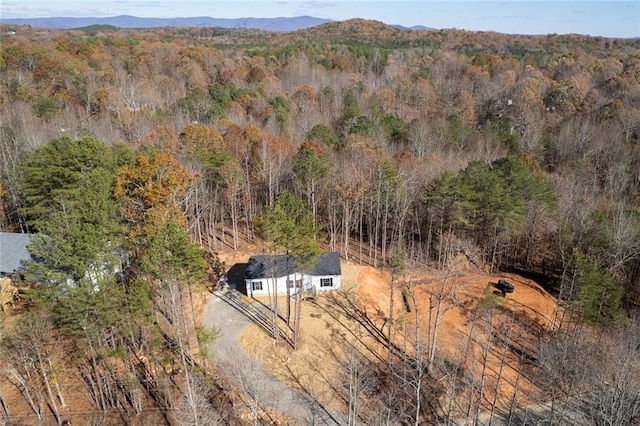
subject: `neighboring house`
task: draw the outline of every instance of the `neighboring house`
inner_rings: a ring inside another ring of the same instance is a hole
[[[245,276],[246,294],[251,296],[258,295],[266,295],[275,292],[279,294],[286,294],[288,287],[290,294],[294,294],[299,290],[328,291],[340,289],[341,283],[341,271],[339,254],[334,252],[320,254],[316,257],[311,265],[299,265],[295,259],[287,255],[265,256],[261,255],[251,256],[248,261]]]
[[[31,259],[32,257],[27,248],[31,241],[31,234],[0,232],[0,278],[5,277],[13,277],[18,276],[22,273],[23,269],[22,261]]]
[[[0,278],[9,277],[15,280],[21,280],[24,269],[22,262],[24,260],[37,260],[28,252],[27,247],[32,241],[33,234],[15,233],[0,232]],[[128,264],[128,258],[126,252],[122,247],[113,251],[110,256],[104,256],[103,262],[100,266],[88,265],[84,278],[92,283],[96,285],[100,280],[112,277],[121,274]],[[66,280],[66,284],[72,286],[76,284],[70,276]]]

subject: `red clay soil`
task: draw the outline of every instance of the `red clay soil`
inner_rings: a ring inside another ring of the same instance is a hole
[[[442,288],[451,289],[452,298],[447,298],[442,305],[444,313],[438,327],[436,362],[444,360],[458,365],[465,369],[466,376],[470,381],[476,375],[480,378],[482,368],[487,376],[483,392],[485,405],[497,395],[498,405],[507,404],[513,396],[516,383],[518,387],[518,402],[525,402],[529,396],[535,396],[537,389],[523,377],[518,378],[521,362],[535,356],[535,350],[541,331],[554,327],[552,321],[557,315],[556,300],[534,281],[514,274],[489,274],[462,258],[454,260],[452,268],[448,271],[426,269],[412,270],[395,279],[394,322],[409,327],[415,323],[415,313],[419,314],[422,339],[428,339],[428,317],[430,296],[435,294]],[[376,268],[359,266],[343,261],[343,291],[356,291],[359,306],[381,329],[388,324],[390,297],[390,275]],[[261,249],[260,244],[236,250],[229,250],[219,254],[228,267],[237,262],[245,262],[249,255],[254,254]],[[496,290],[489,283],[497,283],[499,279],[504,279],[515,285],[515,291],[504,298],[491,294]],[[416,301],[408,300],[412,312],[407,313],[402,298],[402,290],[408,281]],[[483,369],[483,348],[486,353],[489,348],[486,364]],[[396,344],[403,334],[395,330]],[[252,344],[255,348],[257,337],[251,334]],[[308,318],[309,327],[314,324],[314,318]]]
[[[442,315],[438,328],[436,360],[446,359],[463,367],[468,378],[481,375],[483,350],[488,353],[484,372],[488,375],[484,390],[484,406],[492,402],[497,390],[497,405],[506,405],[514,394],[514,387],[517,382],[519,402],[527,401],[527,395],[535,396],[535,387],[522,377],[517,381],[520,362],[526,357],[534,357],[536,342],[542,330],[551,328],[557,305],[555,299],[535,282],[514,274],[487,274],[470,267],[447,272],[427,270],[412,271],[395,279],[394,320],[397,324],[408,324],[409,330],[414,330],[417,311],[420,320],[421,338],[424,342],[428,341],[429,300],[437,300],[437,294],[447,294],[442,304]],[[361,308],[381,326],[388,320],[390,300],[390,276],[374,268],[364,268],[357,278],[357,293]],[[499,279],[504,279],[515,285],[515,291],[503,297],[492,293],[497,290],[489,283],[497,283]],[[411,312],[407,312],[402,297],[402,290],[412,289],[416,304],[410,296],[407,301]],[[400,343],[401,332],[396,332],[396,343]],[[488,333],[490,323],[493,333]]]
[[[552,321],[557,315],[557,301],[535,282],[514,274],[489,274],[468,262],[457,260],[448,272],[429,269],[412,270],[395,279],[394,317],[396,341],[399,345],[403,333],[397,331],[402,323],[408,331],[415,323],[416,311],[420,317],[421,339],[427,340],[429,301],[441,288],[450,289],[452,297],[446,297],[442,305],[444,311],[438,327],[436,363],[446,360],[465,369],[465,380],[473,382],[471,388],[477,389],[483,369],[485,375],[483,397],[485,409],[496,398],[498,406],[508,404],[514,396],[514,385],[518,386],[517,403],[526,403],[537,396],[537,388],[519,374],[522,362],[535,356],[535,350],[541,331],[554,327]],[[379,269],[342,262],[343,274],[343,293],[355,291],[360,308],[383,330],[388,325],[391,276]],[[283,354],[289,365],[295,365],[307,352],[304,348],[318,340],[320,346],[331,340],[330,336],[322,336],[320,321],[326,321],[327,315],[310,306],[303,312],[303,347],[292,353]],[[272,343],[258,331],[247,328],[240,340],[252,343],[243,345],[248,352],[260,352],[259,346],[274,355]],[[243,249],[219,253],[228,267],[237,262],[243,262],[260,247],[243,247]],[[501,278],[515,285],[515,291],[504,298],[494,295],[490,283],[497,283]],[[401,294],[407,281],[415,298],[408,300],[411,312],[407,313]],[[280,361],[270,370],[283,381],[289,381],[282,374]],[[314,333],[305,337],[304,330],[308,327],[315,329]],[[309,359],[299,361],[300,365],[308,369]],[[266,364],[270,364],[270,357],[259,357]],[[482,362],[483,350],[487,352],[486,363]]]

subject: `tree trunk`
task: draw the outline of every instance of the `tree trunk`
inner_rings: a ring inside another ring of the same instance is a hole
[[[59,381],[57,375],[54,378],[54,383],[58,397],[59,400],[62,408],[66,407],[65,399],[64,398],[59,385]],[[47,360],[50,368],[52,372],[53,370],[53,366],[51,360],[48,356]]]
[[[50,401],[51,407],[53,413],[57,424],[61,423],[58,407],[50,385],[50,381],[39,349],[36,348],[36,352],[37,358],[38,363],[44,384]]]
[[[11,421],[11,414],[8,406],[2,392],[2,390],[0,387],[0,405],[5,413],[5,418],[9,421]]]
[[[98,403],[100,408],[104,413],[107,409],[107,406],[104,395],[103,391],[105,387],[102,381],[102,376],[99,370],[96,360],[97,355],[96,355],[91,338],[87,335],[87,341],[90,349],[91,371],[92,375],[94,376],[97,382],[96,396],[98,399]]]
[[[482,410],[482,405],[484,398],[488,364],[488,359],[490,355],[490,348],[492,340],[493,332],[492,322],[492,318],[490,317],[487,322],[485,331],[488,331],[488,336],[486,341],[482,348],[482,370],[480,380],[479,394],[474,417],[474,424],[478,424],[479,416]]]
[[[500,384],[502,377],[506,357],[508,350],[508,348],[511,344],[511,333],[513,329],[513,316],[511,322],[508,328],[508,332],[504,334],[506,334],[506,341],[500,357],[500,364],[496,381],[495,391],[491,407],[489,419],[489,424],[491,424],[494,415],[497,402],[499,398],[500,392]]]
[[[393,325],[394,321],[393,318],[395,293],[394,278],[392,275],[390,282],[390,296],[389,313],[388,320],[387,343],[387,361],[390,368],[392,364],[392,347],[393,329]]]
[[[349,262],[349,233],[350,225],[350,209],[349,200],[345,199],[343,202],[343,251],[345,262]]]
[[[296,349],[298,348],[299,337],[300,331],[301,318],[302,302],[302,293],[303,289],[300,289],[296,295],[295,314],[294,331],[293,348]]]
[[[291,330],[291,290],[289,285],[290,281],[290,276],[291,275],[287,274],[286,286],[287,292],[286,297],[287,295],[286,308],[286,324]],[[294,287],[294,291],[296,291],[296,278],[294,273],[293,285]],[[289,263],[289,256],[287,255],[285,262]],[[287,265],[287,272],[289,269]]]
[[[18,389],[25,399],[28,405],[32,410],[38,419],[38,420],[42,421],[44,417],[42,409],[36,402],[30,392],[26,381],[18,373],[14,371],[12,374],[12,378],[8,378],[11,383]]]

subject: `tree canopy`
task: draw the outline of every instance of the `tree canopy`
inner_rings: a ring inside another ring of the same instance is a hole
[[[115,202],[112,193],[116,169],[122,158],[118,150],[113,150],[90,136],[76,140],[63,136],[43,146],[19,163],[15,173],[24,202],[21,210],[31,228],[39,232],[29,249],[39,261],[27,263],[27,271],[37,277],[59,283],[66,278],[81,279],[89,272],[95,273],[104,264],[118,264],[114,251],[119,247],[124,229],[120,225]]]
[[[283,191],[277,196],[273,205],[265,207],[262,215],[257,221],[257,225],[266,239],[274,243],[275,247],[286,251],[287,254],[296,257],[303,263],[319,253],[317,238],[319,229],[314,223],[312,214],[306,207],[304,202],[289,191]]]

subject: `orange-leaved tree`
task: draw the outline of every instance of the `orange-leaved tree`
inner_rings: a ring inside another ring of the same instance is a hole
[[[169,223],[184,224],[184,215],[179,205],[181,198],[194,177],[190,175],[186,167],[182,165],[170,154],[151,149],[146,149],[138,154],[133,164],[127,164],[118,169],[114,190],[114,195],[120,202],[122,219],[128,224],[127,240],[130,252],[135,255],[140,253],[158,230]]]

